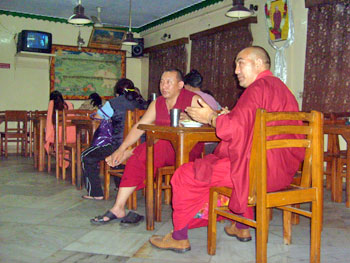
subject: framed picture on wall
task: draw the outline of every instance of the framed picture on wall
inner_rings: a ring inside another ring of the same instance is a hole
[[[93,28],[89,41],[88,47],[96,48],[109,49],[120,49],[122,44],[123,38],[124,40],[125,31],[116,29],[106,28]]]
[[[118,79],[125,77],[125,51],[119,50],[114,50],[90,48],[84,48],[78,49],[78,47],[58,45],[52,45],[52,53],[56,55],[56,56],[52,58],[50,68],[50,92],[56,90],[60,91],[65,99],[82,100],[87,100],[90,94],[96,92],[104,99],[109,99],[114,97],[114,87]]]

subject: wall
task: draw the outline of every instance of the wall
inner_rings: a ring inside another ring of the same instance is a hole
[[[25,58],[16,56],[16,42],[15,37],[17,33],[24,29],[45,31],[53,34],[53,44],[77,46],[76,44],[79,28],[69,24],[51,22],[40,20],[0,15],[0,63],[6,63],[10,64],[10,69],[6,69],[0,68],[0,110],[8,110],[12,109],[25,110],[42,110],[47,109],[49,94],[49,59],[41,57],[31,58]],[[142,89],[146,95],[147,86],[142,87],[142,77],[141,66],[143,59],[128,58],[126,65],[126,76],[134,81],[135,85]],[[80,28],[82,37],[85,41],[85,47],[89,40],[92,29],[91,27],[84,26]],[[72,101],[75,107],[79,107],[82,101]],[[126,48],[126,56],[131,57],[130,48]]]
[[[150,29],[141,33],[141,36],[145,38],[145,43],[146,47],[164,43],[161,39],[164,33],[171,34],[171,39],[169,41],[184,37],[188,37],[191,34],[202,31],[235,21],[235,18],[229,18],[225,16],[226,11],[232,6],[232,1],[226,0],[222,2],[206,8]],[[295,41],[285,52],[288,69],[288,75],[287,84],[299,102],[300,106],[302,101],[300,95],[303,90],[304,69],[306,42],[307,18],[307,9],[305,8],[304,1],[291,1],[295,27]],[[247,7],[251,4],[258,5],[258,9],[257,13],[258,23],[251,25],[252,34],[254,40],[253,44],[264,47],[268,52],[274,61],[276,51],[268,44],[267,31],[265,23],[264,4],[267,2],[264,0],[253,0],[244,2]],[[188,72],[190,68],[190,52],[191,42],[187,45],[188,57]],[[272,60],[272,70],[274,66],[274,62]]]

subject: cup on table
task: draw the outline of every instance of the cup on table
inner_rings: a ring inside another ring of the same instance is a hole
[[[181,109],[175,108],[174,108],[170,110],[170,116],[171,126],[174,127],[178,127],[179,125],[179,124]]]

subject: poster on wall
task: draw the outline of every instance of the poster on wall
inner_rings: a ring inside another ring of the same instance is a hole
[[[78,51],[78,47],[58,45],[52,45],[52,53],[56,55],[51,61],[50,70],[50,92],[56,90],[60,91],[65,99],[82,100],[86,100],[91,93],[97,92],[103,99],[109,99],[114,97],[114,87],[118,79],[125,77],[125,51],[117,50],[109,50],[90,48],[82,48]]]
[[[270,39],[275,42],[280,41],[287,40],[288,36],[289,27],[288,4],[287,0],[267,0],[267,3],[265,5],[265,14],[269,32]]]

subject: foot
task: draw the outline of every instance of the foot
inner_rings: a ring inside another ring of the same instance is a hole
[[[123,226],[127,226],[125,227],[131,226],[135,226],[140,224],[140,222],[144,221],[144,216],[138,214],[132,211],[131,211],[121,220],[120,225]]]
[[[188,239],[184,240],[176,240],[172,238],[172,232],[164,236],[153,235],[149,240],[150,243],[154,246],[160,249],[167,250],[171,250],[178,253],[184,253],[190,250],[191,250],[190,243]]]
[[[100,225],[107,224],[113,221],[116,222],[122,221],[123,217],[117,217],[114,213],[109,210],[104,214],[105,215],[94,217],[96,218],[90,219],[91,224]]]
[[[247,229],[239,229],[236,227],[236,223],[235,222],[228,226],[225,226],[224,230],[227,235],[235,237],[240,241],[243,242],[247,242],[251,240],[252,239],[251,237],[249,228]]]
[[[94,200],[103,200],[104,197],[102,196],[98,196],[94,197],[96,196],[83,195],[82,197],[83,199]]]

